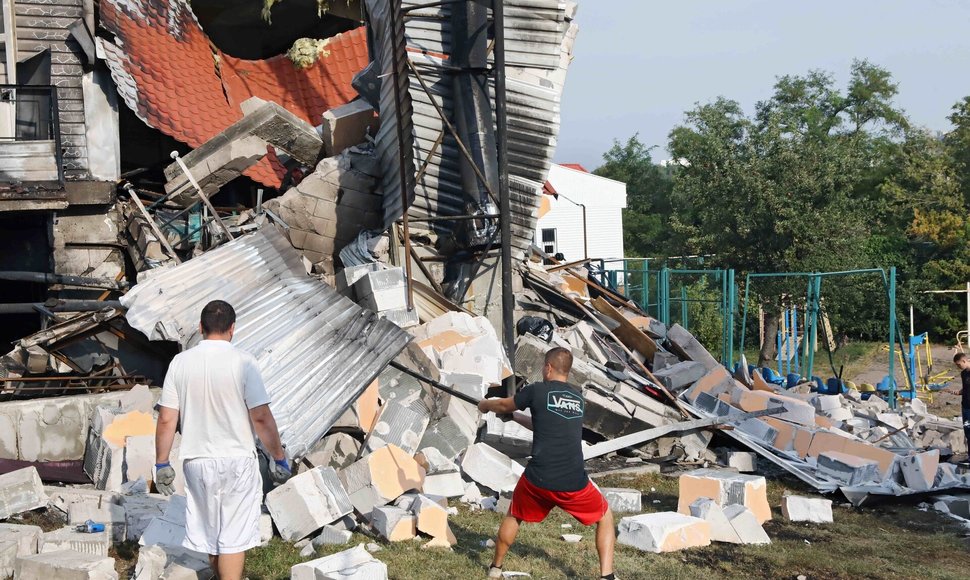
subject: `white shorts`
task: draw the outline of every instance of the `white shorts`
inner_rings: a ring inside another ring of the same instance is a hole
[[[234,458],[197,458],[184,461],[185,488],[187,498],[185,548],[210,555],[231,554],[243,552],[260,544],[259,521],[262,497],[262,482],[256,457],[238,457]]]

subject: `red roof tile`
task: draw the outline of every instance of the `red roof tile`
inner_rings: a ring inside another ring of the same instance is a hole
[[[353,100],[357,93],[351,86],[352,77],[369,63],[365,28],[359,28],[333,37],[327,45],[328,54],[306,69],[299,69],[284,55],[262,60],[244,60],[227,55],[212,45],[185,0],[106,0],[101,3],[101,24],[115,36],[113,43],[105,41],[109,66],[121,96],[145,123],[193,147],[198,147],[241,118],[240,103],[253,96],[276,102],[313,125],[319,125],[322,112]],[[283,176],[273,154],[248,170],[246,175],[270,187],[278,186]]]
[[[576,163],[561,163],[560,166],[579,171],[589,173],[587,169],[580,164]]]

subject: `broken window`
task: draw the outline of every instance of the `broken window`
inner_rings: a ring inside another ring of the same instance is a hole
[[[549,255],[555,255],[558,251],[557,246],[557,230],[554,228],[544,228],[541,230],[542,244],[543,252]]]

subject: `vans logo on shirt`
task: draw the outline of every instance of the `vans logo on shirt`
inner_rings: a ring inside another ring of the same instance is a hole
[[[584,400],[579,396],[574,393],[567,391],[549,391],[547,398],[547,410],[560,416],[566,419],[582,418],[584,411]]]

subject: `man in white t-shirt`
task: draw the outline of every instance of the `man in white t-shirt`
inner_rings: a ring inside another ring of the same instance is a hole
[[[270,401],[253,356],[233,347],[231,342],[235,329],[235,312],[229,303],[217,300],[206,304],[201,313],[200,329],[204,338],[198,345],[176,356],[169,367],[162,390],[156,436],[156,488],[167,496],[173,494],[175,473],[168,460],[177,426],[181,423],[180,457],[183,461],[187,501],[185,549],[209,554],[211,566],[220,580],[241,580],[246,551],[261,543],[258,523],[262,498],[262,483],[257,460],[255,439],[256,435],[275,460],[270,464],[270,478],[277,484],[287,481],[291,473],[270,406]]]

